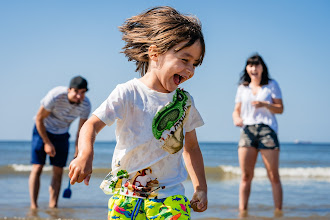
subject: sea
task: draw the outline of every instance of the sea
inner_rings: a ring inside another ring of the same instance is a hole
[[[82,183],[71,186],[72,194],[70,198],[63,198],[63,192],[69,185],[68,170],[66,167],[63,179],[58,208],[54,209],[47,208],[49,198],[48,189],[51,178],[51,166],[45,165],[41,180],[41,186],[39,194],[39,208],[35,210],[30,210],[28,183],[28,179],[31,168],[30,159],[30,153],[31,145],[30,141],[0,141],[0,219],[93,219],[98,220],[107,218],[107,203],[109,196],[104,194],[99,186],[105,176],[110,170],[112,155],[116,142],[95,142],[93,172],[89,187]],[[251,190],[248,216],[244,219],[330,219],[330,143],[282,143],[280,154],[280,174],[283,187],[283,216],[274,216],[273,202],[271,186],[269,181],[260,156],[258,158]],[[208,186],[208,210],[202,213],[192,212],[192,219],[241,219],[238,210],[238,193],[241,173],[238,162],[237,151],[237,143],[217,142],[201,142],[200,145],[203,155]],[[186,196],[191,199],[193,192],[192,182],[188,178],[184,183],[186,190]],[[74,144],[71,142],[69,159],[73,157]]]

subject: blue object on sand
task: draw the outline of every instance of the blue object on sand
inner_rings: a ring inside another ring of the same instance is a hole
[[[71,196],[71,192],[72,194],[70,187],[71,183],[70,185],[70,178],[69,181],[68,188],[65,189],[63,193],[63,198],[70,198]]]

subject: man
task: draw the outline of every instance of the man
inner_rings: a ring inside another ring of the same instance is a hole
[[[49,199],[49,208],[56,208],[60,191],[63,171],[63,169],[66,165],[69,149],[69,135],[68,131],[71,123],[78,117],[80,118],[77,135],[76,134],[75,151],[74,157],[76,157],[78,150],[77,146],[80,129],[86,120],[87,120],[91,110],[91,103],[85,95],[88,89],[86,80],[80,76],[78,76],[71,79],[69,88],[62,86],[56,87],[48,92],[48,93],[41,101],[41,105],[36,116],[32,142],[32,156],[31,163],[33,164],[29,179],[29,189],[30,193],[31,209],[36,209],[38,206],[37,202],[40,185],[40,177],[46,160],[46,156],[49,155],[50,163],[53,167],[53,171],[51,183],[49,189],[50,198]]]

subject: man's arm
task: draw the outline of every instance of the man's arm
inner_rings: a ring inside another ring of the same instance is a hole
[[[186,166],[188,172],[194,187],[194,194],[191,201],[191,205],[194,211],[201,212],[205,211],[207,208],[207,185],[205,175],[204,164],[202,154],[198,143],[196,134],[195,130],[186,133],[185,138],[185,143],[184,147],[183,156]]]
[[[38,131],[38,132],[42,139],[44,143],[44,149],[47,154],[51,157],[54,157],[56,153],[55,148],[49,139],[47,134],[46,129],[44,125],[44,119],[49,116],[51,112],[47,111],[43,106],[41,106],[38,111],[36,118],[36,127]]]

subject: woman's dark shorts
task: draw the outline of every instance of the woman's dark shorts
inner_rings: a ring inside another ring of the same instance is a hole
[[[48,137],[53,145],[54,145],[56,152],[56,153],[55,157],[49,157],[50,159],[50,164],[54,166],[63,167],[67,166],[66,165],[67,160],[69,151],[69,137],[70,137],[69,133],[61,134],[54,134],[47,132]],[[46,157],[47,155],[45,151],[44,150],[44,143],[36,128],[36,126],[35,125],[33,130],[32,145],[32,156],[31,163],[34,164],[39,164],[44,165],[46,161]]]
[[[249,125],[245,126],[241,133],[240,138],[238,145],[238,147],[247,147],[251,146],[257,148],[258,150],[261,149],[279,149],[280,146],[279,143],[277,135],[268,125],[262,124],[258,124],[254,125]]]

